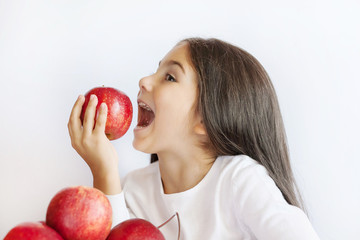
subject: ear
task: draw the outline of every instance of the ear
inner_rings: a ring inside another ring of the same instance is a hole
[[[205,128],[205,127],[202,120],[200,121],[196,124],[194,128],[194,132],[199,135],[207,135]]]

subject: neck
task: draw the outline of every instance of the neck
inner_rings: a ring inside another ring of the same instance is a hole
[[[182,192],[190,189],[194,187],[204,178],[211,168],[215,160],[214,157],[204,153],[205,152],[201,151],[195,153],[178,155],[171,153],[158,153],[159,161],[160,172],[164,190],[164,194],[168,194]]]

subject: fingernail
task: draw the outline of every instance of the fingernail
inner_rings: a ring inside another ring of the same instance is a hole
[[[93,94],[90,96],[90,100],[94,100],[95,99],[95,95]]]
[[[103,104],[102,102],[100,106],[102,110],[105,110],[107,106],[106,103],[103,102]]]

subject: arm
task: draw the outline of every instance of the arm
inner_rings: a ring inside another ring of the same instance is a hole
[[[75,103],[70,116],[68,127],[72,145],[73,147],[85,161],[90,168],[93,176],[93,186],[108,195],[118,194],[122,192],[120,178],[118,171],[118,157],[116,151],[113,146],[107,138],[105,134],[105,127],[107,115],[107,106],[103,103],[101,104],[97,118],[95,127],[94,127],[96,108],[98,101],[96,96],[92,95],[85,113],[83,125],[82,125],[80,117],[81,111],[85,100],[84,96],[80,96]]]
[[[130,218],[130,215],[131,211],[128,211],[125,200],[123,191],[122,193],[114,195],[106,195],[112,207],[113,215],[112,224],[112,228],[121,222],[126,220]]]

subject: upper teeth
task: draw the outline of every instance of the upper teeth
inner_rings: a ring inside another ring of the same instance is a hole
[[[139,106],[144,109],[148,111],[152,111],[150,107],[144,103],[143,102],[139,102]]]

